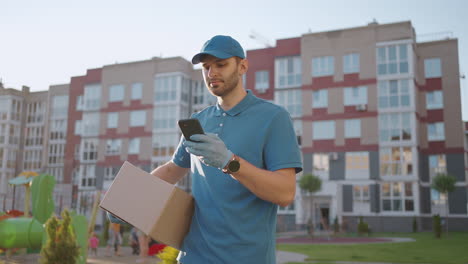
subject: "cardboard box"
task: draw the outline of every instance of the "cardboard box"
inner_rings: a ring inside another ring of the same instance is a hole
[[[180,249],[183,240],[189,229],[194,209],[194,200],[192,196],[177,187],[138,168],[126,161],[122,166],[100,204],[101,208],[109,212],[135,227],[159,242],[175,248]]]

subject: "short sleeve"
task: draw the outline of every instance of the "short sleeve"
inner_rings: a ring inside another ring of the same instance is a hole
[[[287,168],[295,168],[297,174],[302,170],[302,163],[300,151],[297,141],[297,137],[294,130],[291,118],[288,112],[281,108],[281,109],[272,120],[267,132],[266,137],[264,151],[264,160],[266,168],[271,171]]]

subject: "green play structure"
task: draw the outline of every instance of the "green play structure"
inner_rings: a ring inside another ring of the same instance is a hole
[[[26,193],[25,197],[29,197],[28,188],[30,184],[32,199],[32,217],[7,217],[3,214],[0,218],[0,248],[7,249],[19,248],[38,249],[45,244],[47,237],[44,227],[44,224],[53,214],[55,206],[52,194],[55,184],[55,178],[50,175],[42,174],[35,177],[29,177],[19,176],[12,180],[9,184],[26,185]],[[86,217],[82,215],[78,215],[71,213],[72,221],[71,223],[75,232],[77,242],[81,250],[77,263],[86,264],[87,250],[88,246],[87,221]],[[29,207],[28,199],[25,199],[26,209]],[[27,212],[24,213],[27,216]]]

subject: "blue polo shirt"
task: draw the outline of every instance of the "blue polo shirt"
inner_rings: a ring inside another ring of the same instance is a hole
[[[192,155],[186,152],[182,144],[184,139],[182,138],[172,160],[178,166],[192,169],[192,194],[195,200],[195,210],[192,220],[190,230],[183,243],[182,250],[186,254],[179,260],[184,264],[212,263],[237,264],[242,263],[275,264],[275,241],[277,205],[259,198],[244,186],[227,174],[216,168],[205,165]],[[247,96],[238,104],[226,112],[218,105],[208,107],[200,112],[193,114],[193,118],[198,118],[205,132],[217,134],[224,142],[229,150],[259,168],[273,171],[285,168],[295,168],[297,173],[302,170],[302,165],[300,152],[290,116],[284,108],[262,99],[255,97],[249,90]]]

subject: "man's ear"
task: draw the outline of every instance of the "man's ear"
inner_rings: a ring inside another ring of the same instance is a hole
[[[242,75],[246,73],[248,69],[248,60],[246,59],[242,59],[239,64],[239,73]]]

